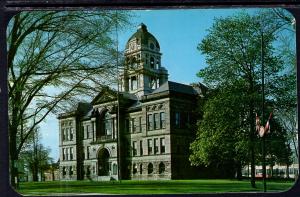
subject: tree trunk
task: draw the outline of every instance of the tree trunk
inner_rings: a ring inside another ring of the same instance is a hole
[[[290,178],[289,175],[289,165],[287,163],[286,170],[286,178]]]
[[[54,169],[51,169],[52,181],[54,181],[55,180]]]
[[[270,177],[274,178],[273,177],[273,165],[270,165],[270,174],[271,172]]]
[[[38,162],[35,158],[33,165],[32,176],[34,177],[32,177],[34,182],[38,181]]]
[[[9,138],[10,162],[10,182],[12,187],[15,188],[16,188],[17,184],[16,180],[18,180],[18,170],[16,166],[17,164],[18,155],[16,149],[16,139],[15,134],[17,130],[17,128],[15,127],[11,127],[9,130],[9,134],[10,138]]]
[[[240,162],[237,163],[236,172],[236,176],[237,180],[242,180],[242,166]]]

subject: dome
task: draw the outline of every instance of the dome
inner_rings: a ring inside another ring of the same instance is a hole
[[[147,27],[145,24],[141,23],[138,28],[136,32],[131,36],[127,42],[126,47],[127,50],[130,42],[135,39],[139,44],[140,42],[142,46],[147,46],[149,45],[149,41],[152,41],[156,48],[160,49],[160,48],[159,44],[157,40],[152,34],[148,32]]]

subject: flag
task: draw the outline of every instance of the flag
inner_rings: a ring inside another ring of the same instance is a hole
[[[260,120],[256,112],[256,131],[259,132],[260,128]]]
[[[259,136],[262,137],[264,136],[265,132],[264,126],[260,126],[259,129]]]
[[[265,126],[264,132],[267,133],[271,132],[270,131],[270,120],[272,116],[272,111],[269,116],[268,120]]]

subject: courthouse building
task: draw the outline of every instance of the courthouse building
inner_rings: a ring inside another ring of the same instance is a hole
[[[189,161],[189,145],[195,138],[195,113],[197,100],[201,95],[201,88],[174,82],[168,81],[168,72],[161,64],[161,54],[159,42],[147,29],[142,23],[126,43],[124,70],[119,77],[119,92],[106,87],[89,103],[78,103],[77,108],[59,115],[60,176],[60,180],[76,180],[87,179],[96,180],[129,179],[154,180],[165,179],[178,179],[191,178],[196,174]]]

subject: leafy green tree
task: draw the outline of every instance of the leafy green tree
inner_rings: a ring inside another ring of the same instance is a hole
[[[115,83],[116,59],[118,53],[114,36],[116,32],[116,26],[120,30],[128,24],[129,15],[127,12],[113,11],[102,11],[92,12],[88,11],[82,12],[56,12],[52,11],[32,12],[22,12],[14,16],[9,23],[7,30],[8,79],[9,101],[9,140],[11,185],[15,186],[15,178],[17,175],[15,165],[21,150],[29,136],[42,121],[46,118],[49,113],[57,113],[68,108],[81,99],[79,95],[92,96],[104,85]]]
[[[193,165],[205,164],[203,165],[213,164],[221,166],[229,162],[231,168],[235,166],[238,177],[239,176],[241,167],[247,162],[251,162],[251,185],[255,188],[255,159],[257,154],[258,138],[255,129],[255,113],[260,114],[262,105],[261,98],[262,87],[261,84],[262,63],[263,61],[265,76],[265,93],[266,103],[272,103],[271,110],[273,110],[272,106],[276,105],[274,97],[279,95],[274,95],[270,89],[281,79],[286,79],[285,75],[281,74],[284,70],[284,65],[282,60],[276,53],[274,46],[277,37],[275,32],[282,27],[279,23],[273,22],[267,13],[264,12],[254,15],[243,13],[225,18],[220,18],[216,19],[212,27],[208,30],[208,34],[199,45],[198,49],[205,55],[208,66],[199,72],[198,76],[203,78],[204,82],[214,93],[207,100],[204,106],[204,114],[203,118],[199,123],[199,127],[196,140],[191,145],[192,155],[189,157]],[[264,120],[266,120],[268,113],[265,114]]]

